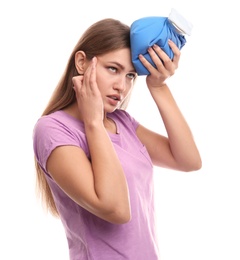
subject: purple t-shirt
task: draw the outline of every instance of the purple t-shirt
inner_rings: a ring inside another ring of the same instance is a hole
[[[131,204],[131,208],[132,218],[127,224],[113,224],[101,219],[84,209],[67,196],[46,171],[46,162],[50,154],[56,147],[64,145],[73,145],[81,147],[90,159],[90,156],[83,123],[63,111],[58,111],[46,116],[41,117],[36,123],[33,136],[34,152],[39,163],[46,175],[47,180],[52,191],[55,202],[63,224],[68,242],[70,258],[72,260],[121,260],[125,259],[134,260],[155,260],[159,259],[158,248],[156,234],[154,204],[153,166],[151,160],[147,151],[136,135],[136,129],[139,123],[124,110],[116,110],[115,112],[108,114],[108,117],[115,121],[117,128],[117,134],[108,133],[111,139],[125,173],[128,185]]]

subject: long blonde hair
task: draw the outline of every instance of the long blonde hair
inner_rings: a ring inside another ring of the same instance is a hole
[[[130,30],[129,26],[117,20],[111,18],[107,18],[99,21],[90,26],[81,37],[77,43],[71,54],[64,72],[52,95],[48,104],[42,114],[43,116],[65,108],[76,101],[75,93],[72,87],[72,77],[78,75],[75,65],[75,53],[80,50],[84,51],[88,60],[91,60],[95,56],[101,55],[113,51],[124,48],[130,48]],[[49,186],[46,179],[45,175],[35,157],[35,165],[37,177],[36,181],[38,194],[41,198],[43,204],[54,216],[58,216],[58,212]]]

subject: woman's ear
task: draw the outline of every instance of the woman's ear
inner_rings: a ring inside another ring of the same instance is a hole
[[[86,61],[87,61],[85,52],[81,51],[77,51],[79,52],[76,52],[75,57],[75,66],[77,70],[78,73],[80,74],[84,74],[84,73],[86,66]]]

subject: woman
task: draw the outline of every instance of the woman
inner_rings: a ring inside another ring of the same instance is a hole
[[[36,124],[34,130],[33,140],[38,184],[45,203],[52,213],[60,217],[66,232],[71,260],[91,260],[95,259],[112,260],[118,259],[145,260],[159,259],[154,216],[153,165],[170,168],[180,171],[194,171],[201,168],[201,159],[189,127],[181,113],[165,81],[172,75],[178,66],[180,51],[172,41],[168,42],[174,54],[172,62],[168,57],[158,46],[153,46],[148,51],[157,68],[153,67],[141,54],[139,58],[150,73],[146,78],[147,86],[159,110],[159,120],[162,119],[167,131],[167,137],[151,131],[140,124],[125,111],[137,74],[131,61],[130,44],[130,30],[128,26],[114,19],[103,19],[89,27],[79,40],[70,57],[65,71],[48,105]]]

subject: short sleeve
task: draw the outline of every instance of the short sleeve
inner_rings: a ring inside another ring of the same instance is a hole
[[[35,125],[33,132],[33,148],[35,156],[38,162],[46,172],[46,163],[49,156],[54,149],[59,146],[67,145],[80,146],[79,140],[76,136],[73,131],[71,131],[68,127],[58,120],[50,117],[44,116],[39,119]]]

